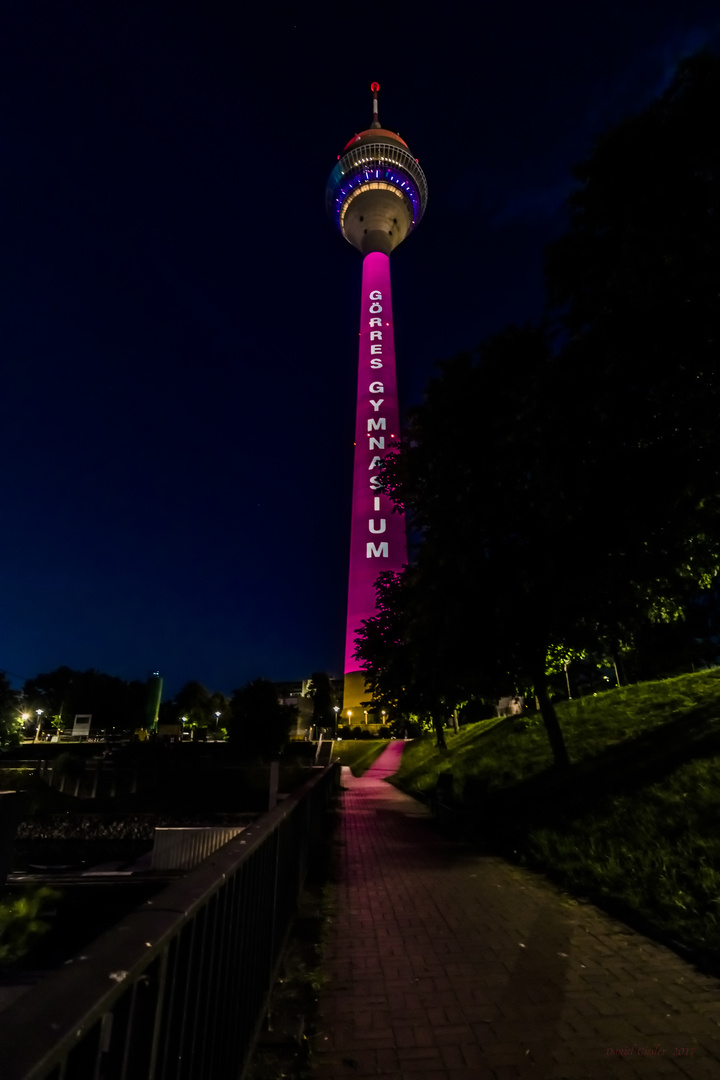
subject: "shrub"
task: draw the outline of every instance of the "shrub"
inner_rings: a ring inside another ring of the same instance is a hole
[[[60,896],[57,892],[45,886],[40,886],[21,895],[0,899],[0,964],[4,965],[13,963],[27,953],[36,940],[50,928],[40,917],[43,908]]]

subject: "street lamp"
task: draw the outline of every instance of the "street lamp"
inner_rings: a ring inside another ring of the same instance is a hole
[[[338,714],[340,710],[338,706],[333,706],[333,710],[335,714],[335,737],[337,737],[337,728]]]
[[[365,723],[367,726],[368,720],[368,710],[366,709],[364,711]]]
[[[39,742],[39,736],[41,728],[43,709],[37,709],[36,712],[37,717],[38,717],[34,742]]]

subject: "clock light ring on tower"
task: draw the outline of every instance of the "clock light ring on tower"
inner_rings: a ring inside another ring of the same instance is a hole
[[[328,180],[326,195],[327,211],[347,240],[363,254],[363,266],[350,561],[346,639],[344,713],[358,708],[367,697],[364,674],[354,656],[356,634],[363,621],[375,615],[375,581],[382,570],[400,571],[407,561],[407,546],[404,516],[398,513],[386,495],[380,490],[379,467],[399,437],[399,416],[390,282],[389,255],[421,221],[428,200],[427,183],[421,167],[401,137],[379,125],[377,96],[380,86],[373,82],[373,120],[370,128],[354,136],[347,144]]]

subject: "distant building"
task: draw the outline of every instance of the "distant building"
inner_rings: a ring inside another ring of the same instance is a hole
[[[519,695],[501,697],[496,704],[496,712],[498,716],[504,716],[519,715],[523,714],[524,708],[524,697]]]
[[[278,694],[278,699],[281,704],[293,706],[298,709],[297,720],[291,732],[291,738],[298,739],[313,738],[314,734],[312,730],[313,724],[313,699],[308,694],[309,685],[311,681],[309,677],[301,680],[277,682],[274,684]],[[339,707],[342,708],[343,694],[343,679],[330,678],[330,681]]]

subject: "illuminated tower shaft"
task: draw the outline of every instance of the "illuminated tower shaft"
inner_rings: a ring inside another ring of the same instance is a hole
[[[364,677],[354,656],[356,633],[362,622],[375,614],[375,581],[382,570],[400,571],[407,560],[407,546],[404,514],[393,512],[393,503],[379,489],[379,469],[382,460],[399,436],[399,415],[392,313],[389,256],[381,252],[370,252],[363,261],[357,403],[345,665],[345,713],[351,701],[357,707],[364,696]]]
[[[358,718],[362,701],[368,699],[364,675],[354,655],[357,630],[376,613],[375,583],[381,571],[400,571],[408,559],[404,518],[379,489],[381,462],[400,435],[390,280],[389,256],[421,220],[427,200],[427,184],[422,170],[401,136],[379,126],[377,98],[378,84],[373,82],[373,121],[371,127],[350,139],[329,178],[326,195],[327,207],[345,238],[363,254],[359,366],[345,663],[344,714]]]

